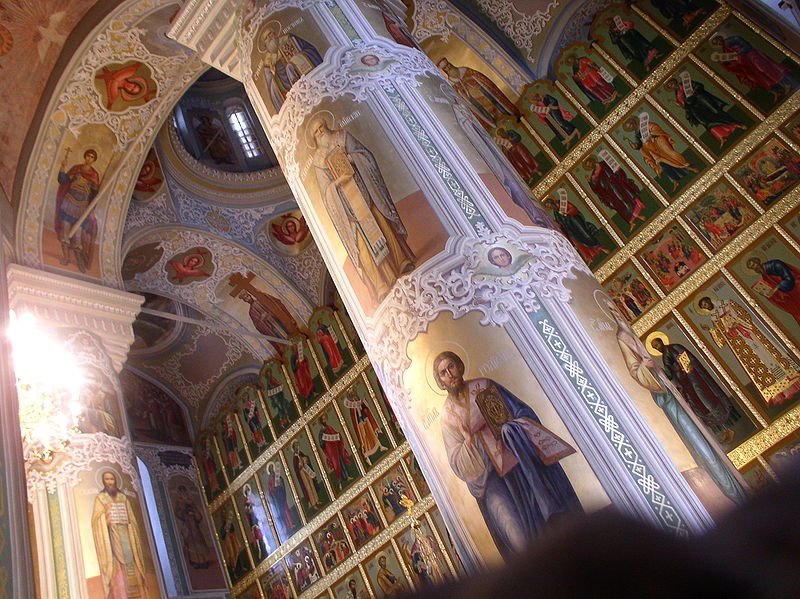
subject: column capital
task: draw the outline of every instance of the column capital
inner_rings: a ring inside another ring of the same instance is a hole
[[[205,63],[238,80],[242,80],[237,38],[238,7],[243,3],[239,0],[188,0],[176,17],[168,33],[168,37],[197,52]]]
[[[7,271],[7,277],[10,309],[17,311],[27,311],[56,327],[75,327],[84,329],[100,338],[116,372],[120,372],[134,338],[132,324],[138,313],[143,300],[142,296],[97,285],[92,283],[14,264],[10,264]]]

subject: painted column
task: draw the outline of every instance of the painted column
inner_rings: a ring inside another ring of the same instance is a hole
[[[78,427],[80,431],[64,452],[58,452],[48,464],[26,455],[27,493],[35,540],[39,595],[43,597],[100,599],[111,596],[132,596],[153,599],[163,596],[143,500],[142,488],[124,414],[124,405],[118,376],[133,338],[132,324],[142,300],[139,296],[12,264],[8,271],[9,304],[16,313],[32,313],[74,356],[84,375],[80,396],[83,412]]]
[[[15,596],[34,597],[34,587],[31,550],[27,522],[27,504],[25,490],[25,472],[23,464],[16,385],[11,356],[10,340],[6,334],[9,324],[8,288],[4,287],[0,294],[0,370],[0,466],[2,473],[0,495],[0,599],[10,599]],[[0,239],[0,280],[6,280],[6,263],[5,244]]]
[[[456,89],[417,47],[394,8],[376,0],[275,0],[259,8],[243,3],[235,26],[208,25],[232,3],[218,3],[208,12],[191,3],[179,17],[172,34],[208,57],[231,56],[213,48],[214,35],[239,44],[238,69],[289,182],[432,489],[465,564],[474,568],[519,551],[558,518],[611,505],[684,537],[711,524],[709,513],[744,498],[742,483],[725,457],[707,436],[568,241],[554,227],[477,119],[517,119],[516,109],[492,85],[466,69],[447,72]]]
[[[208,513],[204,508],[202,493],[192,459],[195,452],[186,447],[137,444],[133,447],[137,456],[144,464],[148,472],[154,505],[150,506],[158,515],[161,532],[156,534],[157,547],[165,576],[168,595],[179,597],[213,593],[215,597],[227,591],[227,587],[216,547]]]

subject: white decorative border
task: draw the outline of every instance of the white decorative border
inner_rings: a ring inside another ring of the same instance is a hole
[[[121,288],[119,247],[121,242],[127,208],[139,169],[139,164],[152,144],[162,120],[193,79],[206,68],[199,58],[176,48],[171,57],[164,57],[147,49],[142,38],[143,31],[135,26],[153,13],[173,4],[173,0],[154,0],[147,2],[130,0],[121,5],[99,25],[87,39],[95,40],[81,48],[63,71],[68,74],[60,81],[45,112],[23,180],[16,232],[17,254],[21,263],[40,268],[43,262],[43,227],[50,228],[53,187],[65,138],[77,134],[83,126],[105,124],[117,140],[117,154],[112,162],[116,170],[104,173],[97,207],[100,278],[106,286]],[[118,114],[107,112],[99,105],[93,79],[95,70],[103,64],[128,61],[133,55],[148,64],[159,86],[158,96],[141,107]],[[65,108],[65,102],[72,102],[76,108],[72,110]]]
[[[553,12],[559,5],[559,0],[551,0],[543,10],[537,9],[534,13],[522,12],[517,9],[512,0],[476,0],[477,5],[514,43],[519,49],[525,51],[526,58],[533,64],[536,60],[534,53],[534,39],[542,33],[550,21]]]

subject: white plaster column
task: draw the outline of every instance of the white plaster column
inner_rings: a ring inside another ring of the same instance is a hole
[[[745,497],[740,477],[652,361],[618,310],[471,113],[514,110],[488,98],[494,93],[464,71],[449,76],[460,79],[460,96],[412,40],[400,16],[389,3],[366,0],[278,0],[254,4],[229,1],[187,3],[170,34],[205,57],[231,56],[230,44],[238,45],[239,58],[228,72],[242,79],[327,265],[360,334],[466,565],[474,569],[515,551],[540,533],[516,525],[524,518],[497,507],[498,498],[531,514],[544,506],[522,508],[505,481],[519,475],[565,476],[572,489],[554,500],[559,509],[575,510],[567,496],[573,491],[584,511],[613,506],[684,537],[711,524],[708,510]],[[449,351],[461,358],[466,384],[450,397],[434,373],[438,357]],[[550,451],[537,444],[527,423],[540,419]],[[524,430],[527,440],[518,445],[508,436]],[[527,498],[543,487],[529,480]],[[467,103],[470,88],[481,90]],[[529,464],[526,451],[538,454]]]
[[[41,597],[97,599],[107,596],[109,584],[132,592],[134,586],[145,587],[148,599],[161,598],[163,587],[155,560],[139,475],[125,417],[125,408],[118,376],[133,338],[132,323],[143,300],[140,296],[13,264],[7,271],[10,308],[18,314],[29,313],[73,355],[84,376],[80,398],[84,410],[78,426],[80,430],[63,452],[57,452],[51,462],[44,463],[26,455],[27,494],[32,516],[38,567],[38,587]],[[112,520],[127,535],[134,548],[134,576],[118,575],[119,569],[112,556],[114,541],[110,539],[108,527]],[[111,497],[116,498],[115,509],[105,507]],[[114,475],[114,484],[110,484],[109,472]]]
[[[27,524],[28,520],[24,465],[23,461],[15,377],[11,360],[10,340],[6,334],[9,324],[9,310],[7,290],[5,285],[0,295],[0,392],[2,399],[0,403],[0,467],[2,471],[2,489],[0,499],[3,505],[0,522],[0,555],[0,577],[3,581],[0,586],[0,597],[34,597],[34,586],[31,549]],[[5,244],[0,239],[0,280],[5,281],[7,264],[5,253]]]

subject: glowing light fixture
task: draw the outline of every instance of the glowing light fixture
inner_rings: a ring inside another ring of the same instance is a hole
[[[83,374],[75,359],[59,341],[42,327],[32,314],[17,315],[12,311],[10,317],[9,335],[11,342],[19,405],[19,412],[24,454],[29,463],[37,461],[48,463],[53,459],[55,453],[64,450],[79,431],[77,427],[83,408],[79,400]]]

